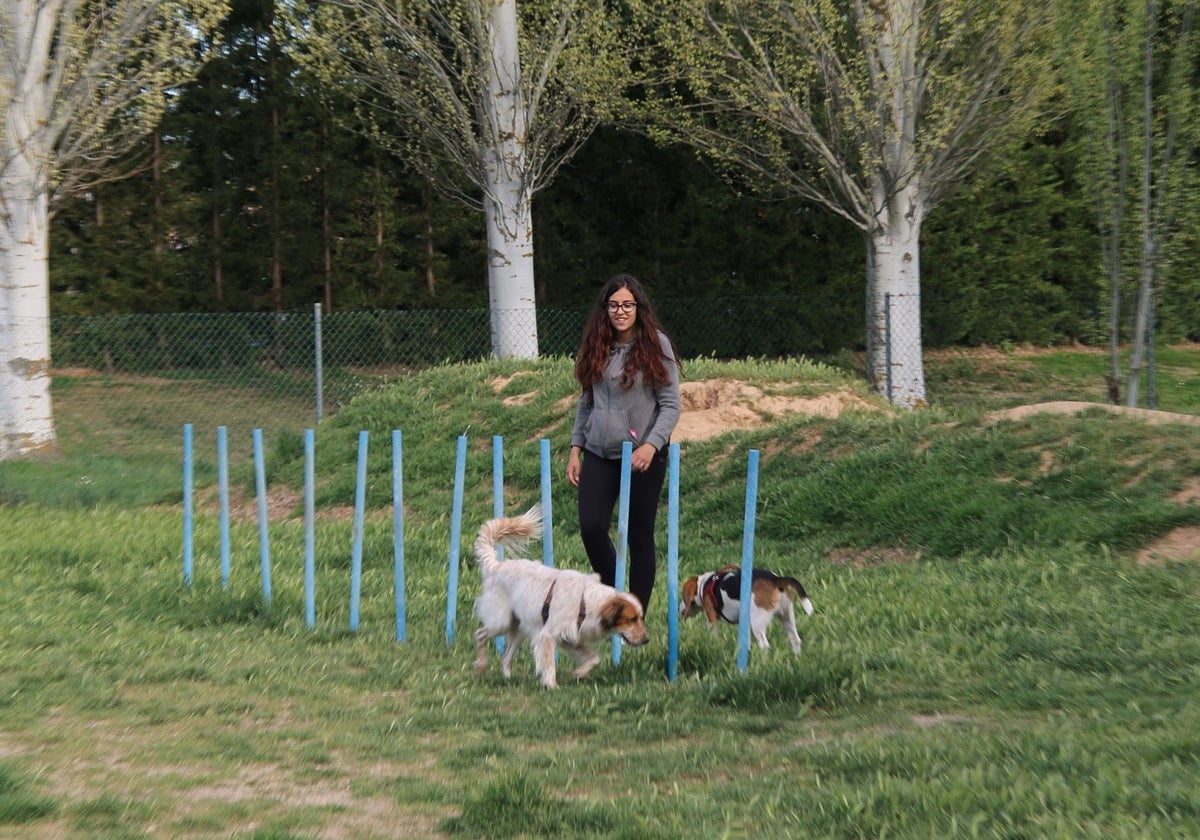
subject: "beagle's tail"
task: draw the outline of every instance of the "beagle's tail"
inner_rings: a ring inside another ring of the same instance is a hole
[[[781,590],[792,589],[795,593],[797,600],[807,615],[813,615],[814,609],[802,584],[796,579],[792,577],[781,577],[779,580]]]
[[[484,573],[489,572],[499,561],[496,550],[496,545],[502,545],[515,550],[521,550],[529,541],[540,539],[542,534],[542,511],[539,503],[521,516],[496,518],[489,520],[482,525],[474,545],[474,549],[477,561]]]

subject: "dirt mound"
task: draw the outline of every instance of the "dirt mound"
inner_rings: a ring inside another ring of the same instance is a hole
[[[728,431],[759,428],[788,415],[799,414],[812,416],[835,417],[847,410],[879,410],[862,398],[845,391],[834,392],[811,398],[765,394],[760,387],[732,380],[716,379],[681,383],[682,414],[672,436],[673,440],[686,441],[706,440]]]
[[[1086,410],[1099,409],[1109,413],[1138,418],[1150,423],[1179,423],[1189,425],[1200,425],[1200,416],[1137,408],[1133,408],[1101,403],[1095,403],[1080,401],[1056,401],[1020,406],[991,413],[985,418],[989,422],[995,422],[1006,419],[1018,420],[1040,413],[1075,414]]]

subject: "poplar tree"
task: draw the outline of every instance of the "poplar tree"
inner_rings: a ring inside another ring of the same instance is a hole
[[[115,163],[154,128],[165,107],[164,93],[194,74],[200,59],[195,47],[219,22],[227,5],[219,0],[124,0],[114,3],[91,0],[0,0],[0,108],[3,112],[0,139],[0,461],[52,450],[56,445],[50,395],[50,351],[48,233],[52,211],[60,197],[105,177]]]
[[[1197,184],[1195,151],[1200,145],[1200,106],[1196,95],[1200,79],[1200,47],[1195,30],[1198,0],[1082,0],[1070,33],[1075,50],[1068,65],[1087,152],[1083,170],[1094,187],[1104,268],[1109,287],[1109,351],[1108,394],[1111,403],[1122,403],[1120,348],[1123,331],[1122,302],[1128,293],[1134,297],[1124,404],[1138,406],[1140,379],[1153,348],[1156,302],[1171,281],[1172,252],[1189,226],[1178,213]],[[1153,408],[1153,380],[1148,376],[1148,401]]]
[[[377,131],[379,141],[397,146],[420,172],[446,196],[484,211],[488,252],[487,268],[493,351],[499,357],[538,357],[535,291],[532,200],[581,146],[623,90],[627,60],[620,32],[605,3],[586,0],[338,0],[300,5],[311,47],[308,61],[332,81],[354,80],[366,120],[374,113],[389,112],[388,125],[405,124],[403,137]]]
[[[658,53],[648,60],[649,92],[642,115],[659,138],[691,144],[724,167],[733,177],[819,205],[857,227],[866,245],[866,342],[869,379],[895,404],[910,407],[925,404],[920,297],[920,231],[927,214],[950,195],[986,158],[1029,136],[1054,88],[1047,46],[1053,5],[1014,0],[630,0]]]

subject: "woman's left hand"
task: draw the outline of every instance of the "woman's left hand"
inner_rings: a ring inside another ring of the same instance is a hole
[[[634,472],[646,472],[657,453],[657,449],[652,444],[646,443],[634,450],[631,457],[631,470]]]

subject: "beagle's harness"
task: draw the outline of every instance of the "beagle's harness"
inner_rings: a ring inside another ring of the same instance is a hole
[[[722,620],[732,623],[725,613],[724,607],[726,599],[722,584],[726,581],[740,574],[740,570],[715,571],[704,584],[701,594],[701,603],[710,599],[714,606],[717,614]]]

